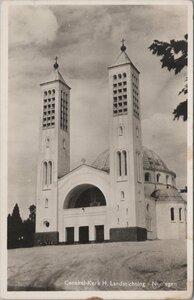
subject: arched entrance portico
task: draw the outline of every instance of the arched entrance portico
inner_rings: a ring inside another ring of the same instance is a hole
[[[76,219],[72,224],[73,226],[69,227],[65,227],[66,244],[71,244],[75,242],[84,243],[88,243],[89,241],[102,242],[104,241],[104,221],[99,221],[101,212],[101,220],[104,213],[102,209],[106,206],[106,200],[104,195],[101,190],[97,187],[91,184],[80,184],[72,189],[67,195],[64,201],[63,209],[64,207],[66,218],[69,214],[73,220],[76,213]],[[93,224],[93,217],[95,216],[99,218],[96,220],[96,224]]]
[[[110,220],[108,217],[110,209],[110,205],[109,201],[110,197],[109,175],[105,172],[86,165],[82,165],[68,174],[59,181],[59,221],[58,225],[59,231],[59,242],[79,243],[94,242],[98,242],[110,239]]]
[[[98,206],[106,206],[106,202],[105,197],[102,192],[99,188],[93,185],[89,184],[81,184],[72,189],[67,196],[64,202],[64,209],[77,208],[91,207]]]

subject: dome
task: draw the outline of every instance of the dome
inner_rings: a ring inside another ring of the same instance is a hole
[[[175,177],[175,173],[168,169],[167,165],[164,162],[155,152],[151,150],[146,147],[143,147],[143,166],[144,170],[152,170],[161,171],[169,173],[172,173]],[[101,153],[93,163],[92,166],[96,168],[104,171],[109,172],[110,168],[109,163],[109,158],[110,154],[109,149],[106,149],[105,151]]]
[[[102,152],[92,164],[92,166],[96,168],[104,171],[109,172],[110,168],[109,161],[109,155],[110,157],[109,149],[107,149],[103,152]]]
[[[165,201],[163,200],[180,201],[185,201],[177,190],[178,189],[172,188],[164,188],[166,189],[162,189],[156,190],[154,191],[151,196],[157,199],[158,200]]]
[[[146,170],[154,170],[170,172],[170,171],[167,166],[161,158],[153,151],[144,146],[143,149],[143,168]]]

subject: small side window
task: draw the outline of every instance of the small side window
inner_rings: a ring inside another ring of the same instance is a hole
[[[50,144],[50,140],[48,136],[46,139],[46,148],[49,148]]]
[[[170,209],[171,221],[175,221],[174,212],[174,208],[173,207]]]
[[[136,136],[138,139],[139,135],[139,129],[137,125],[136,130]]]
[[[49,227],[50,225],[51,224],[47,221],[44,221],[43,223],[45,227]]]
[[[48,208],[48,198],[46,198],[45,201],[45,208]]]
[[[179,221],[182,221],[182,208],[179,208]]]
[[[151,181],[151,177],[149,172],[146,172],[145,175],[145,182],[150,182]]]
[[[118,134],[119,136],[123,136],[124,132],[123,126],[121,124],[118,129]]]
[[[121,191],[121,199],[123,200],[125,197],[124,191]]]
[[[160,174],[158,173],[156,177],[157,183],[161,182],[160,181]]]

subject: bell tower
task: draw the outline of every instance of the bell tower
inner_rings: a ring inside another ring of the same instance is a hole
[[[142,163],[143,159],[141,129],[140,93],[139,80],[140,73],[131,61],[126,52],[126,48],[124,38],[122,41],[121,52],[118,58],[114,64],[108,67],[109,72],[110,118],[110,171],[112,211],[110,235],[110,239],[114,241],[121,240],[147,240],[147,235],[145,220],[144,184],[143,177],[143,167]]]
[[[56,57],[52,72],[49,77],[44,83],[40,84],[41,88],[41,106],[39,134],[38,172],[37,173],[37,207],[35,244],[48,243],[56,244],[58,241],[58,226],[57,217],[58,211],[58,200],[57,185],[58,179],[66,174],[70,171],[70,136],[69,138],[70,126],[69,114],[70,108],[70,87],[67,85],[59,71],[59,65]]]

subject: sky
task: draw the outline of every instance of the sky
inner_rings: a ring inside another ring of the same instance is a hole
[[[171,170],[175,171],[177,175],[177,187],[184,187],[186,183],[186,145],[187,123],[181,120],[173,121],[172,111],[185,97],[177,95],[184,85],[187,69],[175,76],[173,72],[161,68],[160,58],[152,55],[148,48],[155,39],[166,41],[173,39],[182,39],[187,32],[187,8],[183,5],[113,5],[99,6],[69,5],[12,5],[9,9],[9,22],[8,115],[8,193],[9,213],[13,209],[15,202],[19,204],[21,216],[25,219],[28,215],[28,207],[36,201],[36,187],[40,107],[41,103],[40,92],[40,83],[44,82],[52,70],[55,56],[59,57],[59,69],[65,80],[71,88],[71,168],[81,165],[82,157],[86,159],[87,164],[91,164],[101,152],[108,148],[109,127],[108,114],[108,73],[107,66],[113,64],[120,53],[121,39],[125,37],[128,56],[140,71],[140,89],[143,144],[154,151],[161,157]]]

